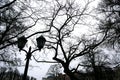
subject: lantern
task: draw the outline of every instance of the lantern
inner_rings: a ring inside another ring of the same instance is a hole
[[[37,46],[40,51],[43,47],[46,41],[46,39],[42,36],[41,36],[36,39],[37,43]]]
[[[22,50],[27,42],[27,39],[23,36],[19,38],[18,39],[18,47],[21,51]]]

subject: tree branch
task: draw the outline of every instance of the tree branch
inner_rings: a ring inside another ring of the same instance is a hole
[[[2,9],[9,6],[15,2],[17,0],[13,0],[13,1],[0,7],[0,9]]]

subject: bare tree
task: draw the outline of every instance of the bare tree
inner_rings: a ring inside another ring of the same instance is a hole
[[[21,16],[22,14],[21,10],[20,12],[15,9],[14,6],[16,5],[12,4],[11,5],[4,7],[0,10],[0,47],[4,46],[4,45],[12,43],[15,39],[16,38],[21,34],[22,34],[23,30],[27,29],[27,26],[25,29],[25,25],[24,25],[22,20],[18,18],[23,17]],[[0,57],[0,62],[11,63],[9,64],[14,64],[14,62],[16,63],[17,59],[16,61],[9,57],[15,56],[13,55],[9,54],[14,52],[11,52],[9,48],[11,47],[6,47],[8,48],[3,48],[5,49],[0,51],[1,52]],[[5,1],[2,1],[4,2],[0,4],[4,4]]]
[[[49,23],[48,26],[51,26],[51,30],[48,35],[47,33],[46,36],[47,38],[48,36],[47,42],[46,44],[47,48],[54,50],[54,55],[53,59],[59,63],[61,63],[64,69],[64,71],[71,79],[72,80],[78,80],[78,79],[75,75],[75,71],[77,70],[77,66],[74,70],[74,68],[70,68],[71,62],[80,57],[84,55],[89,53],[89,52],[93,50],[97,47],[105,40],[106,36],[106,34],[98,40],[94,39],[87,38],[81,37],[78,35],[75,36],[73,33],[77,27],[80,28],[81,28],[81,23],[83,26],[84,22],[84,19],[90,14],[88,9],[89,5],[92,2],[86,2],[84,6],[80,6],[80,4],[77,4],[75,0],[71,0],[71,1],[66,0],[64,4],[64,1],[63,3],[58,0],[54,0],[56,1],[52,2],[56,4],[53,4],[50,10],[52,12],[51,15],[52,15],[49,19],[47,23]],[[80,3],[83,4],[85,3]],[[78,65],[79,67],[79,64]]]
[[[93,72],[95,80],[101,80],[103,75],[106,75],[102,73],[106,73],[102,71],[100,71],[101,68],[108,67],[110,64],[110,60],[108,54],[104,54],[106,53],[102,50],[98,49],[96,50],[92,51],[85,55],[84,54],[84,58],[81,64],[79,65],[84,66],[82,67],[86,69],[86,72],[90,73],[88,72]]]
[[[99,7],[98,8],[103,17],[103,18],[100,25],[99,26],[100,31],[104,34],[104,33],[108,33],[107,34],[108,37],[106,41],[109,46],[111,45],[109,45],[110,43],[113,48],[119,48],[119,45],[120,41],[119,43],[120,33],[120,25],[119,27],[120,19],[120,1],[118,0],[101,0],[101,3],[99,3]]]

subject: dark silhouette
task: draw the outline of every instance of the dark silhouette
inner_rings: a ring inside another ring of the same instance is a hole
[[[23,74],[20,74],[18,70],[17,69],[13,70],[12,69],[8,71],[6,70],[8,69],[2,71],[1,69],[0,76],[0,80],[22,80],[23,78]],[[36,78],[28,76],[27,75],[27,80],[36,80]],[[0,68],[3,69],[5,68]]]

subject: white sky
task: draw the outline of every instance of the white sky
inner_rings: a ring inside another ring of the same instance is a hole
[[[46,74],[46,72],[47,72],[49,67],[51,67],[49,66],[53,64],[45,63],[38,63],[32,60],[30,62],[30,66],[28,71],[28,75],[30,76],[34,76],[33,77],[37,78],[37,80],[41,80],[43,76],[44,78]],[[83,28],[77,29],[77,27],[75,32],[77,33],[73,33],[77,35],[83,33],[88,33],[85,31],[88,31],[90,29],[86,26],[81,27]],[[35,26],[35,30],[34,27],[31,31],[34,32],[38,30],[41,29],[42,25],[43,26],[45,25],[41,23],[42,24],[38,24]],[[97,5],[98,1],[100,1],[100,0],[96,0],[90,5],[92,6],[91,9],[98,6]],[[22,54],[18,56],[21,57],[24,62],[25,56],[23,52],[22,52],[20,53]],[[19,69],[22,74],[24,70],[24,66],[22,67],[17,68]],[[44,57],[40,57],[40,60],[44,59]],[[49,56],[51,61],[52,57],[50,57],[51,55],[50,53]],[[43,56],[42,53],[43,52],[38,53],[42,55],[40,56]],[[80,0],[79,0],[77,1],[82,1]],[[91,19],[90,21],[92,21]],[[36,29],[37,26],[37,30]],[[32,32],[28,32],[30,33]],[[28,49],[27,47],[26,49]],[[94,24],[94,21],[93,22]],[[34,67],[31,67],[32,66]]]

